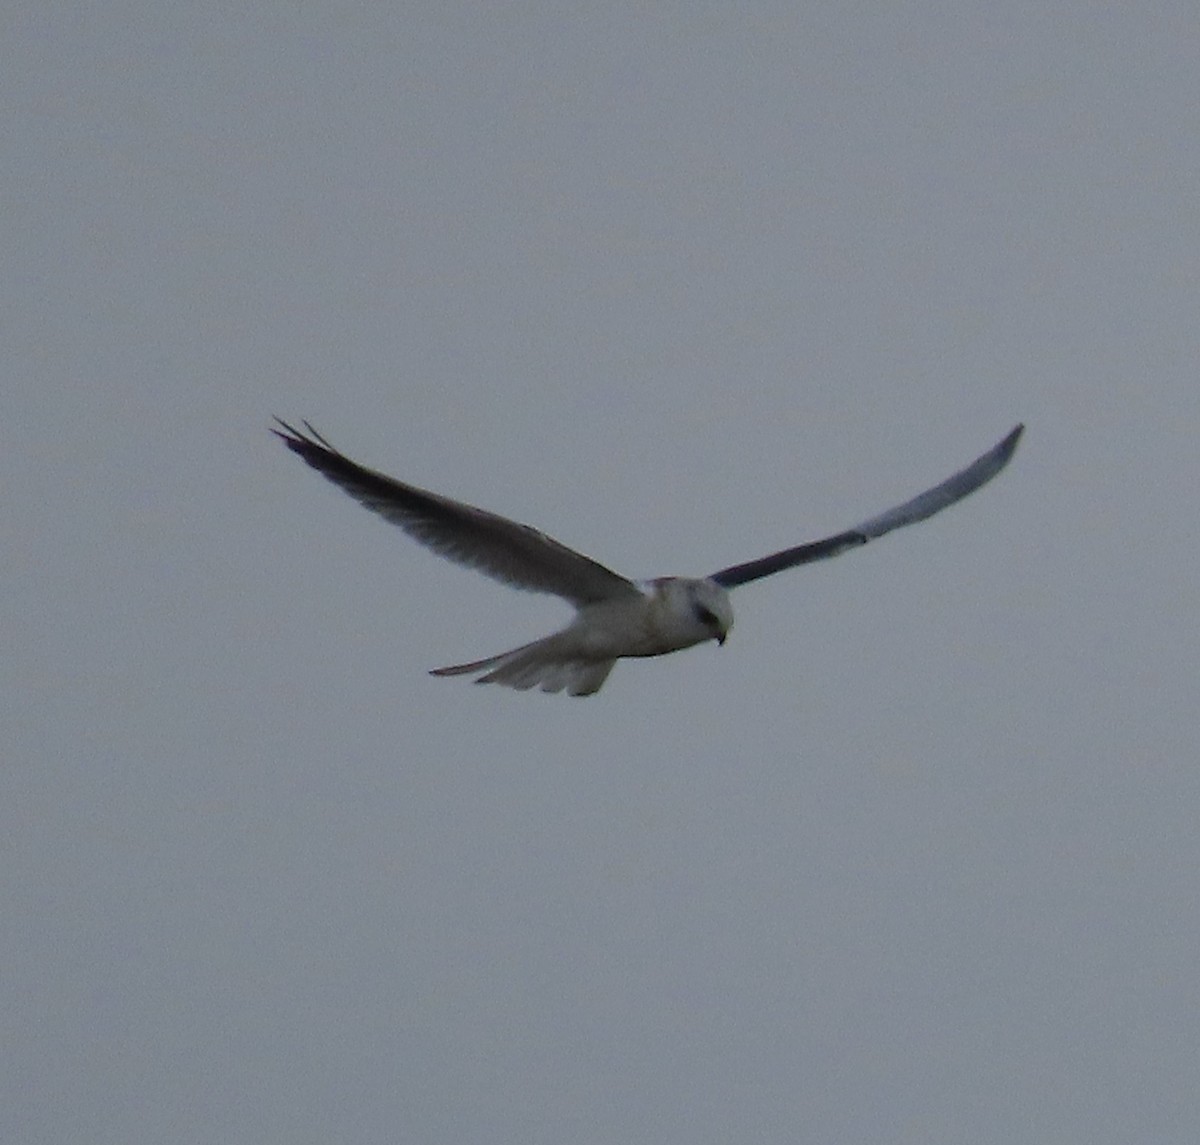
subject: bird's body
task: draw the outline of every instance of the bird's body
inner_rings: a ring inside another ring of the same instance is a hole
[[[729,589],[793,566],[832,556],[940,511],[991,480],[1009,461],[1024,427],[1018,426],[1000,443],[954,476],[903,504],[842,533],[697,578],[665,577],[635,583],[531,527],[398,481],[349,461],[306,423],[307,435],[280,421],[281,430],[273,430],[292,451],[370,509],[385,517],[440,555],[519,588],[559,595],[574,605],[577,613],[569,625],[552,635],[489,658],[433,670],[434,676],[477,675],[477,681],[582,696],[598,692],[618,658],[658,656],[713,640],[723,645],[733,622]]]
[[[690,580],[683,578],[659,578],[638,587],[644,589],[641,602],[623,597],[584,605],[568,627],[544,639],[500,655],[475,662],[433,670],[433,675],[444,676],[481,673],[478,683],[500,683],[523,689],[539,684],[544,692],[566,689],[570,695],[589,695],[598,690],[619,658],[653,657],[680,650],[714,639],[723,644],[733,619],[726,591],[708,580]],[[696,602],[703,600],[704,615],[697,612]]]

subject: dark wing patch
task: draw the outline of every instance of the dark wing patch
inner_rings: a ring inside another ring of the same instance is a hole
[[[835,556],[849,548],[857,547],[867,542],[868,537],[854,530],[818,541],[800,545],[748,562],[724,569],[709,578],[726,589],[752,581],[795,566]]]

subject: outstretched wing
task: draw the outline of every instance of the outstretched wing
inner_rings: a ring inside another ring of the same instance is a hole
[[[624,596],[642,596],[633,582],[533,528],[466,504],[417,488],[356,464],[333,447],[306,421],[307,434],[276,418],[281,429],[271,429],[294,453],[369,509],[405,530],[410,536],[443,557],[518,588],[558,595],[578,606]]]
[[[855,527],[830,537],[784,550],[756,560],[724,569],[712,575],[710,579],[728,589],[795,566],[834,556],[850,548],[860,546],[897,528],[924,520],[965,497],[995,477],[1011,459],[1024,428],[1020,423],[999,443],[968,466],[933,488]]]

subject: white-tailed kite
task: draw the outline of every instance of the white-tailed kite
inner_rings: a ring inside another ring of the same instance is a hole
[[[540,640],[474,662],[434,669],[433,676],[477,675],[476,683],[497,683],[524,690],[538,685],[543,691],[585,696],[598,692],[618,658],[658,656],[712,640],[723,645],[734,620],[727,590],[789,568],[836,555],[896,529],[923,520],[960,500],[994,478],[1011,459],[1024,427],[1018,424],[1003,440],[960,472],[906,502],[841,533],[721,570],[703,578],[663,577],[635,583],[531,527],[401,482],[355,463],[336,450],[306,421],[306,434],[276,418],[281,429],[271,429],[294,453],[369,509],[398,526],[439,555],[518,588],[560,596],[575,606],[577,615],[566,628]]]

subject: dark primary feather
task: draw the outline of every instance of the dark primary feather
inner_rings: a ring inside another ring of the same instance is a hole
[[[306,434],[277,418],[280,429],[271,429],[294,453],[369,509],[404,529],[409,535],[439,555],[518,588],[561,596],[579,606],[624,595],[641,595],[634,583],[531,527],[399,481],[359,465],[339,452],[305,421]]]
[[[825,539],[797,546],[742,564],[729,567],[712,575],[711,579],[727,589],[803,564],[835,556],[851,548],[858,547],[897,528],[923,520],[962,499],[995,477],[1011,459],[1024,428],[1020,423],[999,443],[968,466],[933,488],[853,528]]]

